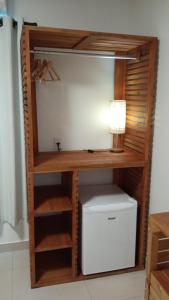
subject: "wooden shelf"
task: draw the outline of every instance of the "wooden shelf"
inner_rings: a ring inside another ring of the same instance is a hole
[[[71,216],[69,212],[65,212],[60,214],[51,216],[43,217],[36,218],[35,223],[35,246],[36,244],[35,251],[37,252],[41,252],[58,249],[68,248],[72,247],[71,234]]]
[[[35,187],[35,215],[37,216],[58,212],[67,211],[71,211],[72,209],[71,201],[68,195],[66,195],[66,191],[63,190],[62,186],[41,186],[39,187]]]
[[[60,250],[49,252],[40,253],[36,254],[37,279],[36,284],[37,286],[49,284],[53,284],[59,282],[65,282],[69,281],[73,279],[72,273],[71,260],[71,250],[67,249],[63,250]]]
[[[35,249],[36,252],[41,252],[58,249],[71,248],[72,246],[71,237],[69,233],[42,233],[39,239],[39,241]]]
[[[114,153],[107,150],[105,151],[97,151],[93,153],[89,153],[86,151],[75,151],[59,152],[61,153],[55,152],[42,152],[38,154],[35,158],[35,166],[33,169],[33,173],[45,173],[59,171],[71,171],[77,168],[80,169],[104,168],[116,168],[139,167],[143,167],[145,164],[144,155],[140,154],[133,151],[125,151],[121,153]]]

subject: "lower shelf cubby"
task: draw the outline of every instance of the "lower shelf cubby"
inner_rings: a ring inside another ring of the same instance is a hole
[[[69,212],[63,212],[58,214],[42,217],[36,217],[35,220],[35,252],[39,252],[50,251],[58,249],[71,248],[72,246],[72,238],[71,213]]]
[[[34,188],[35,198],[35,212],[36,216],[39,216],[62,211],[71,211],[72,207],[71,203],[70,196],[67,190],[60,185],[50,186],[51,185],[47,186],[37,186]]]
[[[59,249],[59,250],[43,252],[44,253],[36,253],[35,259],[36,261],[36,284],[39,285],[43,285],[52,284],[60,282],[65,282],[69,281],[73,278],[72,273],[72,250],[70,249]]]

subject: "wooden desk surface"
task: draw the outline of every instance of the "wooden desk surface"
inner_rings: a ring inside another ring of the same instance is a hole
[[[64,151],[59,153],[57,152],[40,152],[35,158],[35,166],[33,170],[34,173],[45,173],[59,171],[70,171],[74,169],[80,169],[84,170],[96,168],[118,168],[137,167],[141,167],[145,166],[145,160],[143,155],[133,151],[126,150],[121,153],[115,153],[108,151],[96,151],[93,153],[89,153],[86,151]]]

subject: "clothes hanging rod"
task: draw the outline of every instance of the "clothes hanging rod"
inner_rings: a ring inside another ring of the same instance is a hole
[[[80,51],[76,51],[65,49],[58,49],[50,51],[51,50],[41,50],[37,49],[35,50],[30,50],[30,53],[37,54],[41,54],[62,55],[62,54],[69,55],[76,55],[92,57],[110,58],[114,59],[131,60],[137,60],[138,58],[136,57],[124,55],[125,56],[112,54],[106,53],[107,54],[99,53],[95,53]]]

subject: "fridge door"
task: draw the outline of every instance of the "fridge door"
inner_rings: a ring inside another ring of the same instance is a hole
[[[136,228],[136,208],[131,208],[133,209],[121,211],[97,212],[89,213],[83,209],[82,214],[83,214],[82,219],[82,270],[83,274],[89,274],[114,270],[126,268],[130,267],[134,267],[135,263],[135,250]]]

